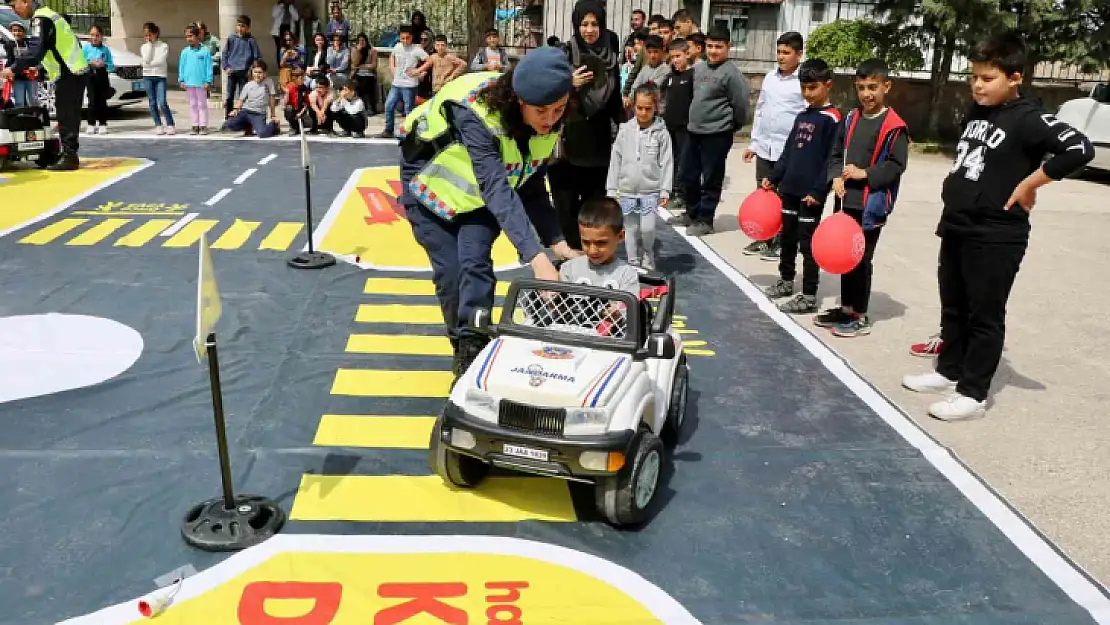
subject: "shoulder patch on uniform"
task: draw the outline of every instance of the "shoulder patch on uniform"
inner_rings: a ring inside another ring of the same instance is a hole
[[[34,17],[31,21],[31,31],[30,36],[36,38],[41,37],[42,19],[44,18],[38,17]]]

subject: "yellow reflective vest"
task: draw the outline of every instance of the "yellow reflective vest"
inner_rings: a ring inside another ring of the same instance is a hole
[[[59,59],[67,66],[70,72],[76,74],[84,72],[88,68],[81,43],[69,24],[55,11],[47,7],[41,7],[34,12],[33,18],[47,19],[53,22],[55,37],[55,48],[47,51],[42,60],[42,66],[46,71],[49,80],[57,80],[61,74]]]
[[[464,106],[478,116],[497,140],[506,175],[511,186],[516,189],[527,180],[553,152],[559,137],[558,131],[529,138],[527,162],[519,149],[517,142],[503,130],[499,114],[490,110],[477,100],[478,93],[503,75],[499,72],[478,72],[461,76],[443,86],[432,99],[416,108],[405,120],[400,132],[402,140],[415,131],[418,140],[442,142],[442,146],[428,162],[410,181],[408,191],[428,209],[446,220],[453,220],[456,215],[478,209],[485,206],[468,151],[464,145],[451,137],[450,123],[444,113],[446,103],[451,102]]]

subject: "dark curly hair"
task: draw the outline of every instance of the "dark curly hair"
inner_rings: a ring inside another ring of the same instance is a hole
[[[477,95],[477,101],[487,106],[490,110],[499,114],[504,129],[508,135],[515,138],[526,137],[532,129],[524,122],[520,101],[512,85],[515,68],[511,68],[499,77],[497,81],[483,88]],[[563,122],[561,118],[551,132],[557,132]]]

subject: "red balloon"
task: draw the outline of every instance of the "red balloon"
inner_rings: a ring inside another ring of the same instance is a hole
[[[837,212],[821,222],[815,231],[812,240],[812,251],[814,259],[823,270],[832,274],[844,274],[855,268],[863,258],[865,247],[865,238],[860,224],[843,212]]]
[[[741,230],[749,237],[757,241],[764,241],[772,238],[780,231],[782,223],[782,200],[775,191],[757,189],[746,197],[741,205],[738,217]]]

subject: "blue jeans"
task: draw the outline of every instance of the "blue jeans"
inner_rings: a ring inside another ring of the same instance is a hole
[[[236,131],[244,131],[248,128],[252,129],[258,138],[269,138],[277,134],[278,130],[276,123],[269,122],[265,114],[259,113],[253,111],[241,110],[238,114],[227,120],[226,125],[229,130]]]
[[[29,80],[17,80],[13,82],[12,99],[15,107],[21,107],[34,106],[37,100],[37,82]]]
[[[156,127],[163,125],[162,115],[164,115],[166,126],[175,126],[172,112],[167,103],[166,96],[167,81],[165,77],[144,77],[144,83],[148,98],[149,109]]]
[[[416,87],[404,87],[392,86],[385,101],[385,132],[391,133],[394,131],[396,106],[399,99],[403,101],[404,105],[403,109],[406,116],[410,114],[415,107]]]

